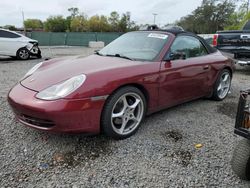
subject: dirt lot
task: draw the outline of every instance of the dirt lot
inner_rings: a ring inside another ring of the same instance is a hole
[[[0,187],[102,187],[250,187],[249,183],[239,180],[233,173],[230,166],[230,162],[232,151],[238,138],[233,134],[234,120],[236,112],[239,90],[250,87],[250,68],[239,68],[234,76],[231,94],[222,102],[218,102],[202,99],[156,113],[146,118],[137,134],[129,139],[118,141],[111,140],[103,136],[96,136],[88,137],[81,135],[57,135],[44,133],[25,127],[16,121],[6,101],[7,92],[25,73],[31,67],[42,60],[17,61],[12,59],[0,58]],[[43,48],[44,57],[80,54],[92,54],[94,49],[84,48],[68,48],[55,48],[51,49]],[[202,148],[196,149],[194,144],[203,144]]]

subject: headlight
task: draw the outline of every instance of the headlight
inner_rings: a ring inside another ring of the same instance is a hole
[[[33,74],[43,63],[44,62],[42,62],[37,64],[27,72],[23,78],[25,78]]]
[[[80,87],[84,82],[86,80],[86,76],[82,74],[77,76],[76,76],[69,79],[63,82],[52,86],[40,92],[36,95],[37,98],[45,100],[54,100],[62,98],[70,94]]]

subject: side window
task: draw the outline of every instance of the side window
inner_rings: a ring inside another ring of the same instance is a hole
[[[0,37],[3,38],[17,38],[22,37],[14,33],[2,30],[0,30]]]
[[[180,58],[190,58],[202,56],[208,54],[207,51],[203,45],[197,38],[190,36],[180,36],[176,38],[171,47],[171,53],[175,54],[179,54]]]

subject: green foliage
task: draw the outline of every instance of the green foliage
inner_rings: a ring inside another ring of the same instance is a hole
[[[134,30],[138,30],[140,28],[134,23],[136,22],[131,21],[131,16],[130,12],[125,13],[120,16],[117,12],[111,12],[110,16],[108,17],[107,17],[103,15],[95,15],[91,17],[88,19],[86,15],[83,13],[80,15],[77,8],[77,11],[71,14],[72,15],[66,18],[67,22],[69,19],[70,23],[69,30],[75,32],[89,31],[94,32],[125,32]]]
[[[71,18],[73,18],[79,15],[79,9],[75,7],[72,7],[67,10],[71,13]]]
[[[246,16],[247,12],[246,13],[248,4],[249,3],[245,2],[238,8],[239,9],[230,15],[228,25],[223,29],[228,30],[238,30],[242,28],[243,26],[248,20]]]
[[[33,29],[40,29],[44,28],[46,31],[55,32],[63,32],[67,31],[76,32],[84,32],[88,31],[95,32],[125,32],[139,29],[139,26],[136,25],[134,21],[131,21],[131,15],[129,11],[125,13],[120,16],[118,12],[114,11],[110,13],[110,16],[99,15],[95,15],[89,18],[83,13],[81,13],[77,7],[72,7],[68,9],[70,15],[65,18],[62,16],[50,16],[44,23],[38,19],[27,19],[24,23],[26,28]]]
[[[63,18],[63,16],[50,16],[46,21],[44,25],[45,26],[45,30],[47,31],[58,32],[65,32],[67,29],[67,23],[66,19]]]
[[[115,11],[111,12],[111,13],[108,19],[109,24],[112,26],[112,30],[116,32],[120,31],[119,30],[120,15]]]
[[[17,29],[14,25],[7,25],[3,26],[4,29],[8,29],[14,31],[18,30]]]
[[[69,13],[70,11],[70,17],[69,15],[66,19],[67,31],[71,31],[71,23],[73,19],[76,19],[74,18],[80,16],[79,11],[79,9],[75,7],[70,7],[72,8],[68,8]],[[81,30],[81,28],[79,28],[79,22],[78,24],[76,20],[74,20],[73,26],[76,27],[78,27],[73,29],[74,30]]]
[[[244,13],[240,12],[234,12],[230,17],[228,23],[228,25],[223,28],[226,30],[238,30],[242,28],[242,21],[244,18]]]
[[[185,17],[181,18],[182,19],[176,23],[181,26],[186,30],[197,33],[213,33],[217,31],[218,30],[222,30],[227,26],[229,25],[231,16],[234,12],[235,8],[236,7],[235,2],[227,0],[203,0],[201,6],[200,6],[196,9],[189,15]]]
[[[109,24],[108,25],[108,20],[105,16],[101,15],[102,16],[94,15],[96,16],[92,16],[88,21],[89,31],[96,32],[106,32],[110,31],[111,28]]]
[[[213,33],[219,30],[236,30],[241,29],[246,22],[250,19],[250,13],[247,14],[249,4],[249,0],[202,0],[201,6],[197,7],[192,13],[176,21],[175,25],[178,25],[182,27],[186,30],[196,33]],[[119,13],[115,11],[111,12],[109,16],[99,15],[95,15],[89,18],[76,7],[72,7],[68,9],[70,15],[65,18],[62,16],[50,16],[44,23],[38,19],[27,19],[24,23],[26,28],[33,29],[40,29],[44,28],[46,31],[57,32],[63,32],[67,31],[78,32],[84,32],[88,31],[97,32],[126,32],[135,30],[139,30],[140,27],[146,29],[149,24],[138,25],[133,21],[131,19],[131,13],[127,12],[120,15]],[[14,30],[17,29],[13,26],[7,27]],[[238,7],[239,4],[240,2],[241,6]],[[237,10],[235,10],[237,6]]]
[[[70,26],[70,31],[75,32],[81,32],[88,31],[88,22],[86,16],[82,15],[78,15],[80,16],[76,16],[72,18],[71,17]]]
[[[127,32],[129,30],[130,26],[130,19],[131,15],[130,17],[130,12],[125,13],[127,14],[123,14],[120,20],[118,26],[119,24],[119,28],[120,32]]]
[[[28,19],[24,21],[25,28],[34,30],[37,29],[43,29],[43,24],[41,20],[37,19]]]
[[[134,21],[131,21],[131,13],[129,12],[127,12],[123,14],[122,15],[120,18],[119,13],[117,19],[115,23],[116,29],[116,31],[121,32],[126,32],[136,30],[140,29],[138,28],[140,27],[136,25]],[[112,12],[111,15],[112,17]],[[112,23],[111,25],[113,26]]]

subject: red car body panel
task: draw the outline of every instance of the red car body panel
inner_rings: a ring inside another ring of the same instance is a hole
[[[155,60],[156,61],[135,61],[114,57],[108,57],[96,55],[85,57],[80,56],[54,59],[50,60],[45,63],[32,75],[18,83],[9,93],[8,98],[9,102],[19,121],[29,126],[42,130],[57,132],[77,132],[96,133],[100,132],[100,122],[102,110],[105,103],[106,98],[112,94],[117,89],[126,85],[133,85],[141,89],[147,99],[147,113],[149,114],[165,108],[198,98],[211,95],[213,90],[213,86],[221,70],[227,68],[233,72],[234,66],[231,60],[224,56],[219,52],[212,53],[205,56],[187,59],[185,60],[163,61],[164,57],[175,38],[174,34],[168,33],[169,40]],[[53,85],[61,82],[79,74],[85,74],[87,78],[83,85],[74,92],[63,99],[48,101],[36,98],[37,93]]]
[[[100,118],[101,112],[105,101],[93,101],[89,98],[77,99],[61,99],[53,101],[46,101],[40,100],[35,98],[36,92],[25,88],[18,83],[9,93],[9,103],[15,113],[18,120],[22,123],[30,127],[46,131],[57,132],[78,133],[76,132],[97,133],[100,131]],[[36,126],[38,122],[42,126]],[[17,93],[21,93],[18,96]]]
[[[218,74],[223,68],[228,66],[229,69],[231,69],[231,63],[225,64],[229,59],[223,56],[222,56],[220,52],[215,53],[206,55],[201,57],[191,58],[183,60],[178,60],[172,61],[162,62],[161,66],[160,77],[161,77],[159,99],[159,108],[164,108],[169,107],[188,101],[193,100],[200,97],[209,96],[213,90],[213,86],[217,78]]]

